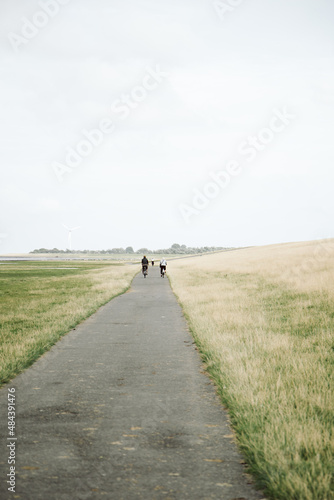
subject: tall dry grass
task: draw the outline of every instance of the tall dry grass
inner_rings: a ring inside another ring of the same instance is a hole
[[[325,500],[334,498],[333,470],[334,432],[334,392],[333,387],[334,343],[333,333],[334,329],[334,240],[322,242],[299,243],[241,250],[205,257],[173,262],[168,268],[172,286],[182,305],[209,372],[215,381],[224,404],[228,407],[240,446],[247,458],[248,463],[260,486],[265,488],[272,498],[281,499]]]

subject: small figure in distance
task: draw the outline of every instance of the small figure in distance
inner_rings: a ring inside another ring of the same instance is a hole
[[[149,264],[148,260],[145,255],[144,256],[141,262],[142,264],[142,272],[144,276],[145,279],[148,272],[148,264]]]
[[[151,262],[153,268],[154,264],[154,260],[152,258],[152,264]]]
[[[161,277],[165,277],[164,276],[166,272],[166,269],[167,263],[166,259],[163,257],[160,262],[160,267]]]

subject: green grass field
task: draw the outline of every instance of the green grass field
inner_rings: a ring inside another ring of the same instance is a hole
[[[132,279],[139,267],[132,265],[115,264],[103,262],[8,262],[0,264],[0,384],[5,383],[30,365],[65,334],[115,296],[124,292],[130,285]]]

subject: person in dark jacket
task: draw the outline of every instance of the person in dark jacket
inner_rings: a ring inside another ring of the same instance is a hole
[[[145,271],[148,271],[148,264],[149,264],[148,260],[145,255],[144,256],[141,262],[142,264],[142,269],[143,275]]]

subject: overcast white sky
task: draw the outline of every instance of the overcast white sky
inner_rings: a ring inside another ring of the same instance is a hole
[[[333,237],[334,198],[333,194],[334,56],[334,2],[328,0],[103,0],[1,0],[0,17],[1,188],[0,252],[25,252],[41,247],[66,249],[68,236],[63,225],[81,227],[73,233],[73,249],[104,249],[122,246],[161,248],[176,242],[190,246],[242,246]],[[230,182],[213,184],[213,175],[224,177],[229,169]],[[86,138],[83,131],[92,132],[102,124],[107,128]]]

